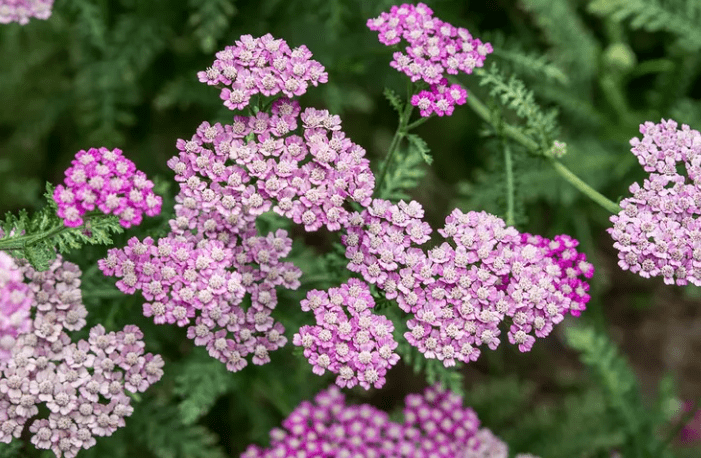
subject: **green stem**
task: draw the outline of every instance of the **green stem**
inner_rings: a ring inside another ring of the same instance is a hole
[[[67,230],[84,228],[93,218],[106,215],[98,211],[86,213],[84,217],[85,221],[83,225],[76,228],[68,227],[64,225],[62,220],[54,226],[42,232],[23,235],[10,236],[0,239],[0,250],[8,251],[19,250],[25,250],[26,247],[34,245],[40,242],[51,238],[58,234]]]
[[[411,116],[413,110],[413,106],[410,101],[412,90],[412,85],[408,86],[407,94],[408,94],[405,107],[399,118],[399,124],[392,140],[384,163],[377,179],[375,189],[380,192],[394,155],[398,149],[399,145],[401,141],[408,131],[408,122]]]
[[[507,186],[507,211],[506,222],[507,226],[514,226],[515,222],[514,209],[514,196],[515,188],[514,184],[513,163],[510,148],[508,142],[504,141],[503,143]]]
[[[566,180],[576,188],[611,213],[616,214],[621,211],[619,205],[605,197],[578,177],[560,162],[553,158],[548,157],[548,160],[562,178]],[[502,133],[518,143],[533,151],[538,151],[539,147],[537,143],[509,124],[503,123],[500,127]],[[474,94],[470,94],[467,100],[468,104],[473,110],[479,116],[485,121],[494,125],[490,112],[487,106],[482,103]]]
[[[428,116],[430,117],[422,117],[416,121],[406,126],[406,132],[410,131],[419,126],[425,122],[433,116]]]
[[[548,160],[558,173],[578,190],[586,195],[595,202],[613,214],[618,214],[621,210],[620,206],[607,198],[594,189],[578,177],[560,162],[553,158],[548,158]]]

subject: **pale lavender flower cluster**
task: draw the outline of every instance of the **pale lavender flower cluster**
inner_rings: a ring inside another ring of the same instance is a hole
[[[285,457],[308,458],[314,457],[337,458],[361,457],[366,458],[397,457],[428,458],[508,458],[508,446],[486,428],[480,428],[479,418],[471,408],[463,407],[461,397],[438,386],[428,387],[423,394],[411,394],[406,397],[402,422],[392,421],[387,413],[367,404],[357,405],[348,405],[340,389],[334,385],[316,395],[314,402],[304,401],[283,421],[282,428],[275,428],[270,432],[271,442],[269,447],[264,449],[256,445],[250,445],[240,458],[272,458]],[[516,458],[536,457],[520,454]]]
[[[415,6],[410,3],[392,7],[389,12],[382,12],[379,17],[367,20],[368,29],[379,32],[379,41],[388,46],[394,46],[404,39],[407,43],[406,54],[399,51],[395,52],[390,66],[405,74],[414,82],[421,80],[432,86],[430,91],[422,91],[411,99],[412,105],[419,107],[424,118],[435,112],[440,116],[452,114],[455,105],[464,105],[467,95],[465,89],[456,84],[448,87],[444,79],[446,74],[457,75],[460,71],[470,75],[476,67],[482,67],[487,55],[493,52],[492,45],[473,37],[467,29],[456,27],[433,16],[433,12],[426,4],[420,3]]]
[[[86,212],[98,209],[102,213],[119,215],[121,226],[128,228],[141,223],[143,214],[154,216],[161,212],[162,198],[153,192],[153,184],[142,171],[137,170],[134,163],[122,155],[122,151],[118,149],[111,150],[102,147],[79,151],[72,162],[72,166],[65,171],[65,185],[58,185],[54,192],[54,199],[58,207],[57,213],[68,227],[77,227],[84,223],[82,217]]]
[[[22,25],[26,25],[31,18],[46,20],[51,16],[54,0],[0,0],[0,24],[6,24],[16,22]]]
[[[125,424],[125,418],[132,414],[131,399],[127,393],[142,392],[161,378],[163,361],[159,355],[144,354],[143,334],[136,326],[130,325],[118,332],[108,332],[100,325],[93,327],[87,340],[72,341],[66,331],[75,331],[84,327],[87,312],[82,303],[80,288],[80,271],[77,265],[62,260],[60,254],[47,271],[37,272],[25,262],[17,271],[27,280],[34,295],[34,316],[29,331],[18,336],[9,359],[0,360],[0,442],[8,443],[22,434],[27,426],[31,437],[31,442],[37,449],[50,449],[59,457],[73,458],[81,449],[88,449],[96,443],[95,437],[110,435]],[[8,274],[0,269],[0,275]]]
[[[478,346],[485,345],[494,350],[499,344],[500,324],[507,316],[511,318],[508,340],[522,351],[530,351],[536,337],[546,337],[568,312],[578,316],[589,299],[587,283],[580,278],[593,276],[593,266],[574,250],[577,242],[566,236],[561,236],[553,241],[520,233],[513,227],[506,227],[503,220],[483,212],[462,213],[458,208],[447,217],[445,226],[437,232],[452,243],[445,242],[426,252],[417,247],[430,239],[431,227],[422,221],[423,209],[417,202],[393,204],[376,198],[368,209],[351,217],[351,227],[343,240],[349,261],[348,269],[361,274],[366,280],[382,289],[388,299],[396,299],[401,309],[414,315],[408,322],[407,340],[428,358],[438,358],[446,367],[455,365],[456,361],[468,362],[476,360],[480,354]]]
[[[633,196],[620,202],[621,212],[609,218],[614,225],[608,231],[615,242],[613,246],[619,251],[619,266],[645,278],[661,276],[666,284],[685,285],[689,282],[695,285],[701,285],[701,225],[696,217],[701,213],[701,133],[684,124],[679,130],[677,122],[663,119],[659,125],[649,122],[639,125],[643,139],[631,138],[632,151],[638,158],[645,171],[650,173],[641,186],[637,183],[632,184],[629,189]]]
[[[23,282],[23,275],[15,263],[14,259],[5,253],[0,251],[0,365],[11,357],[11,351],[19,334],[26,333],[31,329],[32,323],[30,313],[34,298],[34,294],[27,284]]]
[[[211,67],[198,73],[199,81],[211,85],[225,85],[219,96],[230,110],[240,110],[249,105],[251,97],[256,94],[270,97],[281,93],[290,98],[303,95],[310,84],[316,86],[320,83],[326,83],[329,77],[324,68],[318,61],[311,59],[312,52],[304,45],[291,49],[285,41],[268,34],[256,39],[250,35],[242,35],[234,46],[228,46],[216,54],[216,59]]]
[[[347,283],[327,291],[312,290],[301,303],[302,311],[313,311],[317,324],[313,326],[302,326],[293,339],[293,343],[304,348],[304,355],[312,365],[314,374],[321,375],[327,370],[338,375],[336,382],[337,386],[350,388],[358,384],[367,390],[371,387],[380,388],[386,383],[385,375],[389,369],[398,362],[399,356],[394,351],[398,345],[392,334],[394,327],[391,321],[383,316],[374,314],[371,309],[375,306],[375,302],[366,283],[357,279],[350,279]]]

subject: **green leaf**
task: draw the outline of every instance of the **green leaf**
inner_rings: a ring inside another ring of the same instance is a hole
[[[404,107],[400,97],[396,92],[391,89],[385,87],[383,93],[384,97],[388,100],[393,109],[399,113],[403,113]]]
[[[180,374],[176,376],[175,381],[174,393],[183,399],[177,404],[181,419],[183,424],[188,425],[195,423],[198,419],[207,414],[218,398],[227,392],[231,387],[232,375],[220,361],[200,355],[198,351],[199,358],[189,361],[180,368]]]
[[[430,165],[433,161],[433,158],[430,154],[430,149],[427,144],[422,138],[415,134],[407,134],[407,139],[412,147],[416,149],[426,163]]]

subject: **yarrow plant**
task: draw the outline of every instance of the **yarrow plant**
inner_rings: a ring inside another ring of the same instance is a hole
[[[356,457],[378,458],[383,457],[449,458],[457,457],[476,458],[508,458],[508,446],[494,435],[488,428],[480,428],[479,418],[471,408],[463,406],[462,398],[440,386],[429,387],[421,394],[411,394],[406,397],[403,412],[403,421],[392,421],[387,413],[367,404],[349,405],[338,387],[333,385],[315,396],[314,402],[304,401],[282,422],[282,428],[275,428],[270,432],[271,442],[270,447],[264,449],[252,444],[240,458],[309,457],[322,456],[331,458]],[[515,458],[537,458],[529,454],[518,454]]]
[[[46,20],[51,16],[54,0],[0,0],[0,24],[6,24],[14,22],[24,25],[28,23],[31,18]]]
[[[645,171],[650,173],[641,186],[637,183],[632,184],[629,189],[633,196],[622,200],[620,213],[611,217],[613,227],[608,230],[615,242],[614,246],[619,252],[619,266],[645,278],[661,276],[666,284],[685,285],[689,283],[701,286],[701,224],[697,218],[701,211],[701,133],[684,124],[679,130],[677,121],[663,119],[659,124],[647,122],[639,126],[643,139],[631,138],[631,151],[637,158]]]
[[[86,212],[98,210],[103,213],[118,215],[120,224],[126,228],[140,224],[144,213],[149,216],[155,216],[161,212],[162,198],[153,192],[153,182],[147,179],[146,175],[137,169],[134,163],[122,155],[122,151],[118,149],[111,150],[103,147],[79,151],[72,162],[72,166],[65,171],[65,184],[57,186],[54,192],[54,198],[58,206],[58,215],[63,218],[66,226],[75,227],[82,225],[84,221],[82,217]]]
[[[402,40],[406,41],[405,53],[398,51],[394,52],[390,66],[407,75],[412,82],[422,81],[431,86],[429,90],[423,90],[411,97],[411,104],[419,108],[422,117],[428,117],[434,113],[440,116],[449,116],[453,113],[455,105],[462,105],[466,102],[467,92],[459,83],[449,85],[445,75],[456,75],[460,73],[471,74],[475,68],[482,67],[487,55],[493,52],[492,46],[471,35],[467,29],[454,26],[433,16],[433,12],[426,4],[420,3],[416,5],[406,4],[392,7],[389,12],[382,12],[379,17],[367,20],[367,27],[371,30],[379,32],[379,41],[386,46],[398,45]]]
[[[386,372],[400,359],[394,351],[398,345],[391,334],[394,329],[393,323],[386,317],[372,313],[375,302],[366,283],[356,279],[351,279],[338,288],[331,288],[328,292],[315,290],[309,292],[306,299],[301,302],[302,311],[311,311],[315,314],[316,326],[302,326],[294,336],[293,343],[304,348],[304,355],[312,365],[314,373],[321,375],[327,370],[338,375],[336,382],[338,386],[351,388],[357,384],[366,389],[371,387],[380,388],[384,385]]]
[[[144,351],[143,335],[137,326],[130,325],[118,332],[107,332],[101,324],[91,328],[88,339],[72,340],[67,331],[77,331],[85,327],[87,311],[82,303],[80,287],[81,272],[77,265],[58,257],[46,272],[37,272],[24,261],[19,264],[1,252],[0,278],[9,279],[0,285],[0,322],[10,321],[18,325],[8,333],[4,330],[3,345],[13,342],[0,353],[0,442],[8,443],[20,437],[26,425],[31,435],[31,442],[37,449],[51,449],[57,457],[73,458],[82,449],[88,449],[96,443],[95,437],[109,436],[125,424],[125,419],[133,413],[129,393],[142,392],[162,377],[162,357]],[[31,317],[26,313],[17,314],[15,306],[20,295],[25,297],[21,304],[31,303]]]

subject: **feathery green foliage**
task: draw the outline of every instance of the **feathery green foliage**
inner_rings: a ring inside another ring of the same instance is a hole
[[[701,3],[695,0],[591,0],[588,6],[588,12],[607,17],[618,22],[629,20],[629,26],[633,29],[642,29],[649,32],[666,31],[679,37],[679,45],[690,51],[701,49]]]
[[[224,365],[217,360],[204,356],[204,351],[195,351],[191,358],[187,359],[176,369],[178,373],[175,378],[174,394],[182,399],[178,404],[180,418],[183,424],[191,425],[208,412],[220,396],[226,393],[232,386],[233,378]]]

